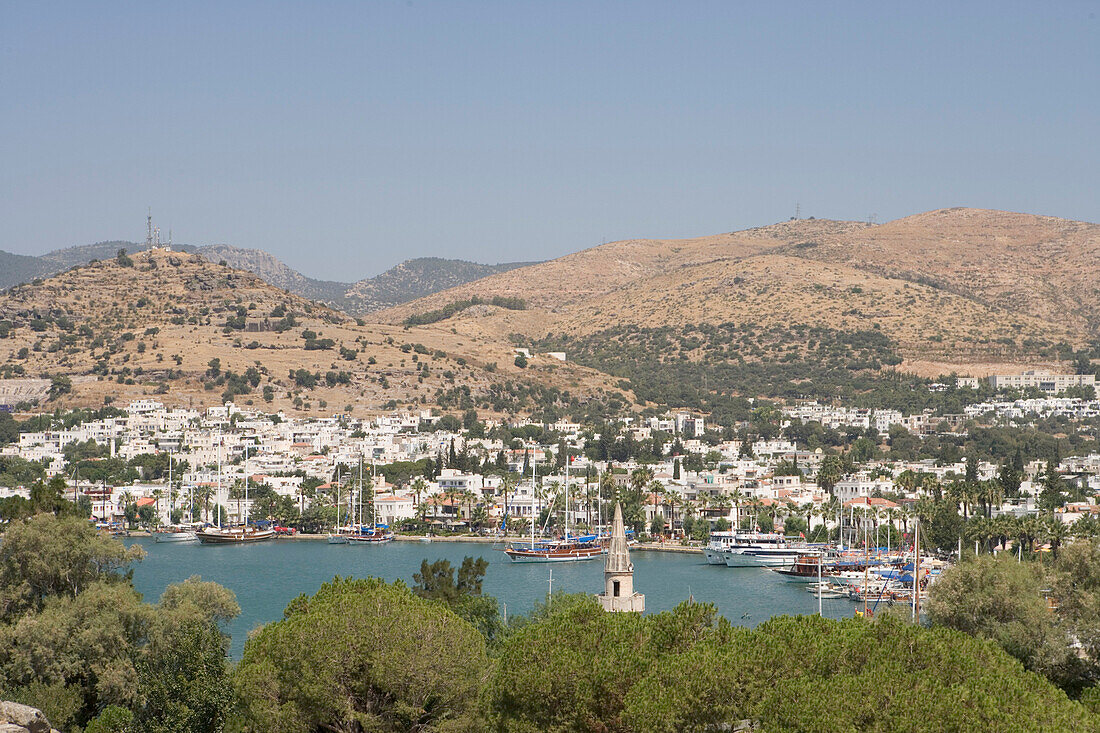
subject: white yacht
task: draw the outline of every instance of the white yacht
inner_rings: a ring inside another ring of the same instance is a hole
[[[710,534],[708,543],[704,549],[704,554],[708,563],[712,565],[725,565],[725,553],[734,543],[739,532],[731,531],[715,531]]]
[[[794,565],[800,554],[805,553],[805,547],[788,546],[783,535],[776,533],[748,532],[737,532],[723,553],[724,562],[729,567],[789,567]]]

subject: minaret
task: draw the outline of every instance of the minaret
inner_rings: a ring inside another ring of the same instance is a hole
[[[629,553],[622,516],[621,505],[617,502],[611,532],[611,543],[605,565],[605,591],[597,597],[605,611],[616,612],[643,612],[645,603],[643,594],[633,592],[633,566],[629,558]]]

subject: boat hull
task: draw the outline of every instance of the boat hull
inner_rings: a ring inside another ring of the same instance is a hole
[[[273,539],[275,535],[271,530],[240,531],[211,529],[212,530],[201,530],[195,533],[202,544],[245,544],[265,541]]]
[[[504,551],[511,560],[518,563],[527,562],[565,562],[589,560],[597,558],[603,554],[601,548],[589,548],[569,550],[530,550],[510,548]]]
[[[724,556],[725,564],[729,567],[792,567],[798,559],[798,552],[788,554],[776,553],[758,553],[750,551],[734,552],[727,551]]]
[[[195,532],[187,531],[189,532],[154,532],[154,541],[157,543],[186,543],[199,541]]]
[[[354,544],[375,545],[388,543],[393,541],[393,536],[371,537],[364,537],[348,536],[346,540],[348,544]]]
[[[725,554],[725,550],[720,550],[708,548],[704,548],[704,553],[707,563],[713,565],[726,565]]]

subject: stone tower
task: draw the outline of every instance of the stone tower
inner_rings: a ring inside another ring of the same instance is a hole
[[[614,612],[643,612],[645,605],[644,595],[633,591],[633,566],[630,561],[621,509],[621,505],[617,502],[611,532],[611,542],[605,565],[605,590],[598,598],[604,610]]]

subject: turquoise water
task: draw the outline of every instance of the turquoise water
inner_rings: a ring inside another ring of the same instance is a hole
[[[456,568],[465,556],[483,557],[490,562],[482,591],[499,599],[509,615],[526,613],[547,595],[551,568],[554,591],[598,593],[602,590],[603,559],[571,563],[512,563],[502,552],[485,543],[435,542],[395,542],[379,546],[331,545],[323,541],[281,541],[242,545],[160,544],[144,537],[130,542],[144,546],[148,556],[134,567],[134,585],[150,603],[156,601],[167,585],[195,575],[233,589],[243,612],[228,628],[232,636],[231,657],[240,658],[248,631],[281,617],[287,603],[300,593],[312,593],[336,575],[359,577],[374,576],[413,584],[412,578],[423,560],[449,559]],[[635,589],[645,594],[647,612],[669,610],[692,595],[697,601],[715,603],[721,613],[735,623],[752,626],[778,614],[808,614],[817,612],[817,600],[802,585],[789,583],[767,569],[708,566],[701,554],[634,551]],[[824,615],[836,618],[851,616],[856,605],[847,600],[824,599]]]

